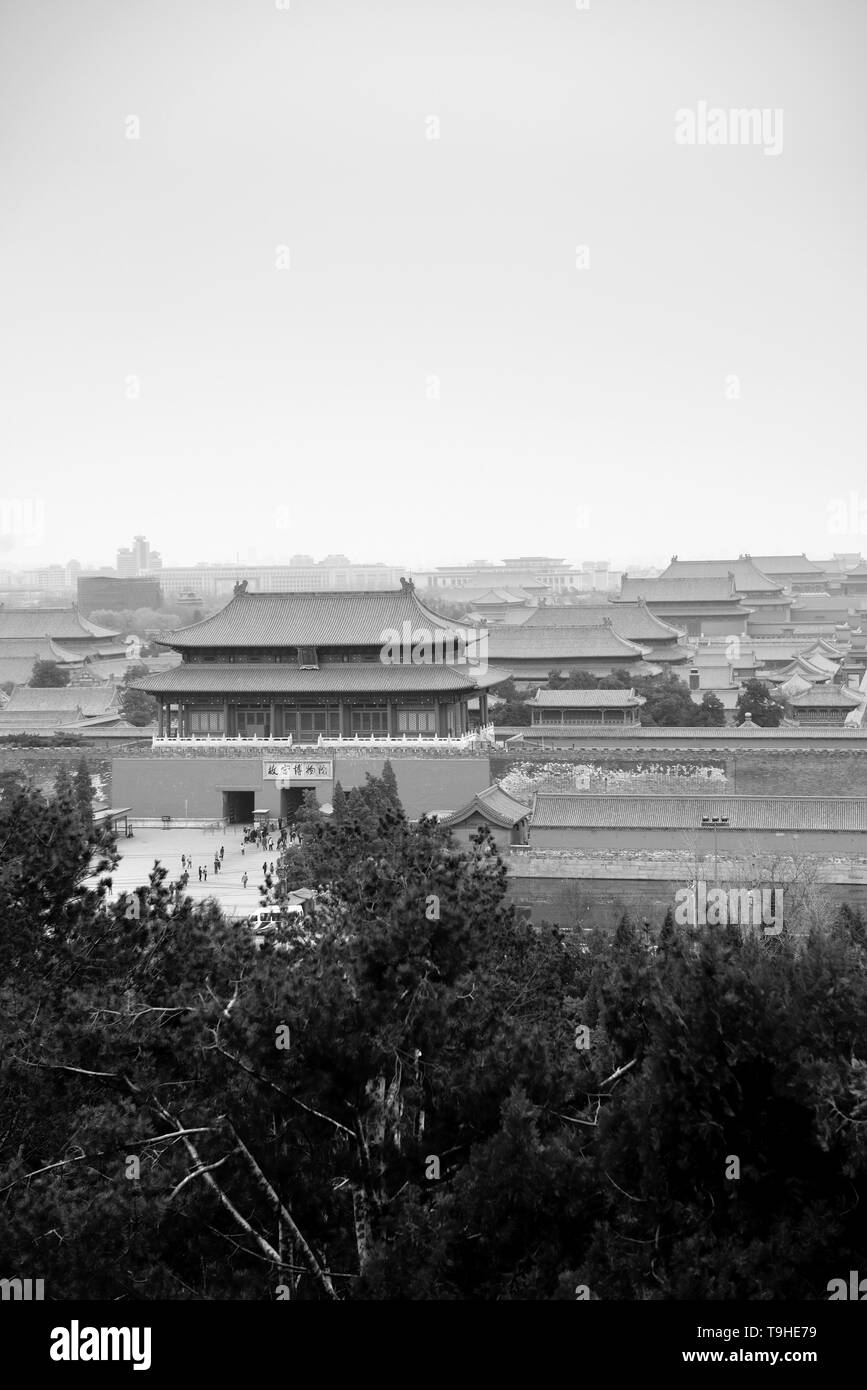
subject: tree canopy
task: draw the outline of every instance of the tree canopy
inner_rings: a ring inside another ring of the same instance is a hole
[[[29,686],[37,688],[59,688],[69,686],[69,673],[61,667],[57,661],[46,659],[37,659],[33,665]]]
[[[765,683],[756,678],[751,678],[744,682],[743,688],[737,699],[738,724],[742,724],[747,714],[751,715],[753,723],[761,727],[778,727],[784,717],[785,707],[781,701],[773,696]]]
[[[52,1299],[532,1299],[610,1299],[825,1298],[828,1280],[856,1266],[865,1241],[867,934],[862,918],[846,909],[830,928],[800,940],[662,923],[639,927],[627,916],[610,938],[518,921],[508,902],[506,872],[486,831],[462,849],[442,826],[407,821],[390,774],[334,796],[330,817],[308,802],[301,821],[302,843],[282,856],[274,897],[302,884],[319,890],[308,917],[290,919],[261,947],[243,925],[226,922],[212,900],[195,905],[158,864],[134,895],[113,895],[114,840],[92,827],[82,772],[62,773],[49,800],[11,773],[0,784],[0,1239],[8,1267],[42,1276]]]

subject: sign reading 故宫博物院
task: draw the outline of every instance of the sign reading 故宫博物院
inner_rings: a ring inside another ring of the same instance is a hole
[[[300,781],[308,781],[331,780],[333,776],[333,760],[300,760],[298,761],[264,761],[263,766],[263,780]]]

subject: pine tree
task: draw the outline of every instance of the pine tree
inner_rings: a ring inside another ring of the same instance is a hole
[[[84,825],[91,826],[93,822],[93,812],[94,792],[89,769],[85,758],[83,756],[79,761],[75,777],[74,788],[79,815]]]

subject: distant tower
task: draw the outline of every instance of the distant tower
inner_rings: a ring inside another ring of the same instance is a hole
[[[135,535],[133,543],[133,552],[135,559],[135,573],[138,575],[149,568],[149,554],[150,548],[147,539],[142,535]]]

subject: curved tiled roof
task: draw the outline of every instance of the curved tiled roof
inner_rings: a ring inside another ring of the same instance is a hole
[[[656,602],[725,602],[733,605],[738,603],[740,597],[734,586],[734,580],[726,577],[686,577],[630,578],[625,574],[621,586],[620,601],[643,599],[649,604]],[[734,607],[733,611],[737,616],[750,610]]]
[[[823,567],[810,560],[803,553],[799,555],[765,556],[754,556],[750,557],[759,570],[768,576],[792,574],[819,575],[824,574]]]
[[[236,594],[222,610],[190,626],[160,633],[159,643],[181,650],[224,647],[230,648],[308,645],[316,646],[382,645],[391,631],[403,632],[403,624],[446,632],[455,630],[456,624],[425,607],[410,587],[399,590],[367,591],[315,591]]]
[[[777,581],[761,571],[749,556],[741,556],[734,560],[709,561],[703,560],[680,560],[675,556],[659,577],[666,580],[679,578],[696,579],[726,578],[731,573],[734,577],[735,590],[742,593],[780,592],[783,586]]]
[[[694,647],[689,647],[678,642],[663,643],[657,647],[649,648],[647,655],[647,661],[651,663],[669,662],[674,663],[685,662],[694,658],[695,651]]]
[[[491,670],[474,675],[471,668],[439,663],[402,664],[341,662],[327,663],[315,669],[302,668],[293,663],[234,663],[185,663],[167,670],[156,672],[131,683],[135,689],[168,694],[222,693],[277,694],[371,693],[472,691],[496,684],[508,678],[508,672]]]
[[[439,817],[439,823],[448,826],[457,824],[467,819],[475,813],[479,813],[494,824],[502,828],[511,828],[523,819],[530,815],[530,808],[504,791],[498,783],[477,794],[463,807],[447,816]]]
[[[10,694],[7,708],[11,711],[25,713],[37,711],[59,711],[78,710],[83,715],[103,715],[118,704],[118,689],[115,685],[71,686],[52,688],[35,688],[19,684]]]
[[[114,638],[121,635],[117,632],[103,628],[82,617],[76,608],[10,609],[0,603],[0,639],[54,638],[63,640],[89,638]]]
[[[854,708],[861,704],[861,698],[852,691],[833,685],[824,685],[817,687],[813,687],[789,698],[792,708]]]
[[[647,649],[620,636],[609,621],[598,625],[577,627],[557,626],[553,627],[529,626],[527,622],[516,626],[503,626],[490,629],[488,633],[488,651],[491,658],[505,660],[526,658],[543,658],[558,662],[579,658],[623,657],[638,661],[647,654]]]
[[[578,603],[566,606],[539,606],[525,619],[524,628],[597,626],[609,619],[618,634],[627,640],[639,642],[645,639],[660,641],[675,640],[682,634],[680,630],[652,613],[644,602],[639,600],[613,603]]]

